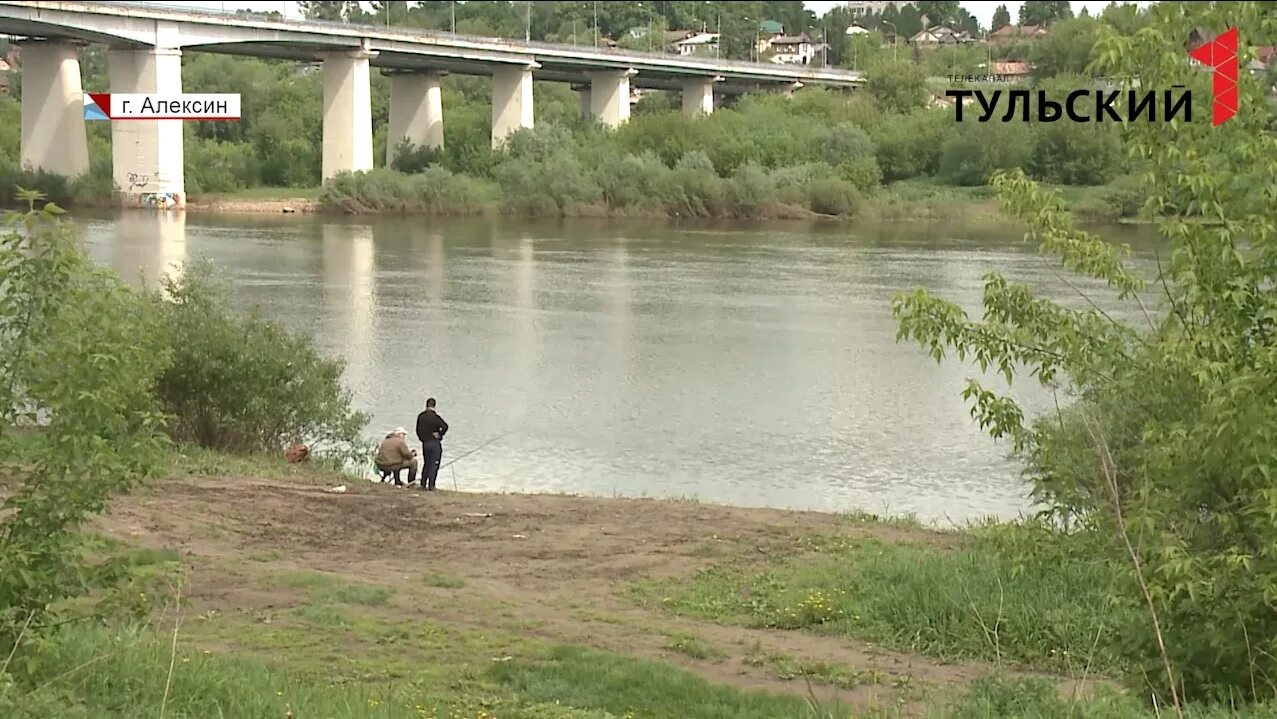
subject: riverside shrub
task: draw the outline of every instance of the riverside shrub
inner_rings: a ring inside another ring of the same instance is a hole
[[[367,418],[350,407],[350,393],[340,383],[344,362],[320,356],[306,335],[289,332],[261,318],[256,311],[243,315],[231,309],[228,286],[216,276],[207,260],[188,264],[179,275],[162,279],[162,291],[151,296],[173,359],[159,376],[155,389],[162,407],[170,417],[167,429],[174,440],[231,452],[281,452],[290,442],[303,441],[323,454],[355,457],[363,449],[359,434]]]
[[[22,192],[28,212],[7,214],[0,235],[0,360],[0,475],[19,478],[0,507],[0,653],[13,659],[0,663],[0,690],[13,679],[39,668],[35,652],[60,623],[125,607],[138,598],[138,592],[121,593],[125,573],[117,562],[88,562],[75,534],[81,522],[103,510],[107,498],[155,471],[165,444],[154,384],[170,357],[149,304],[110,271],[94,267],[78,246],[70,226],[60,220],[61,209],[49,203],[37,210],[38,193]],[[13,430],[22,426],[38,429],[42,438],[33,451],[19,453]],[[94,602],[67,604],[94,592]]]
[[[977,421],[995,437],[1006,437],[1025,462],[1033,493],[1055,521],[1090,529],[1101,539],[1093,558],[1123,569],[1109,594],[1118,611],[1101,641],[1129,665],[1128,681],[1163,707],[1201,699],[1239,703],[1264,701],[1277,679],[1277,487],[1277,457],[1271,449],[1277,441],[1277,295],[1272,288],[1277,265],[1277,225],[1271,211],[1271,188],[1277,187],[1277,138],[1265,131],[1270,113],[1261,85],[1246,74],[1239,79],[1239,111],[1228,123],[1132,123],[1124,127],[1131,159],[1148,167],[1147,200],[1167,244],[1157,278],[1127,261],[1130,251],[1079,229],[1056,195],[1041,190],[1020,171],[996,176],[1007,211],[1029,224],[1028,237],[1076,274],[1104,282],[1120,302],[1130,302],[1138,323],[1125,323],[1095,308],[1053,303],[993,272],[986,278],[983,321],[972,321],[960,307],[923,289],[895,298],[901,337],[916,340],[939,361],[949,351],[1010,378],[1027,375],[1075,400],[1066,410],[1029,420],[1015,401],[972,380],[964,391]],[[1138,78],[1144,87],[1186,86],[1197,97],[1209,97],[1210,78],[1185,63],[1180,42],[1190,28],[1241,26],[1255,45],[1277,42],[1277,13],[1265,2],[1156,4],[1149,9],[1149,27],[1130,38],[1102,29],[1096,48],[1097,70],[1118,84]],[[1190,222],[1164,213],[1168,207],[1195,208],[1212,222]],[[1269,200],[1261,202],[1254,188],[1268,188]]]

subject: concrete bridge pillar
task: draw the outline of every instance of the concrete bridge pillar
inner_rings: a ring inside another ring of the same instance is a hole
[[[578,95],[579,107],[579,113],[582,118],[591,116],[591,89],[589,85],[573,85],[572,89],[576,91]]]
[[[22,64],[23,82],[21,108],[20,167],[42,170],[73,178],[88,172],[90,167],[83,113],[81,76],[75,45],[67,42],[44,42],[22,43]]]
[[[406,140],[415,147],[443,148],[444,142],[441,91],[441,73],[432,71],[423,73],[396,73],[390,75],[389,128],[387,138],[387,167],[391,166],[400,143]]]
[[[117,190],[126,205],[181,207],[185,206],[183,120],[128,120],[111,122],[112,142],[113,177]],[[137,49],[113,49],[108,52],[108,72],[111,92],[130,94],[180,94],[182,90],[181,69],[181,51],[173,48],[141,48]]]
[[[500,146],[509,135],[520,129],[533,127],[533,81],[532,72],[538,65],[505,67],[495,68],[492,79],[493,96],[492,101],[492,145],[494,149]]]
[[[327,181],[339,173],[368,171],[374,168],[373,155],[369,59],[377,53],[363,49],[322,54],[324,80],[322,137],[322,180]]]
[[[630,118],[630,78],[637,73],[634,69],[586,72],[590,82],[589,100],[591,112],[602,124],[611,127],[618,127]]]
[[[693,115],[707,115],[712,113],[714,109],[714,99],[713,88],[715,83],[721,81],[721,77],[713,78],[692,78],[684,81],[682,91],[682,106],[684,114]]]

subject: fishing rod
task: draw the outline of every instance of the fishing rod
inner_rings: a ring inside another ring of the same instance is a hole
[[[508,430],[482,443],[478,446],[441,465],[440,470],[447,467],[460,460],[486,447],[511,434],[515,430]]]

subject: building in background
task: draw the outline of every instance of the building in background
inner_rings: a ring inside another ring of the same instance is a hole
[[[916,6],[915,0],[885,0],[881,1],[859,2],[846,2],[845,4],[852,16],[856,17],[881,14],[889,7],[894,6],[898,11],[901,7],[908,6]]]

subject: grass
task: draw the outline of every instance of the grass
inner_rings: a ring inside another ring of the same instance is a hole
[[[691,635],[679,633],[668,636],[667,649],[699,660],[721,659],[727,656],[724,652],[709,644]]]
[[[458,589],[464,587],[465,583],[463,579],[449,575],[443,574],[436,573],[427,575],[422,582],[429,587],[449,589]]]
[[[393,594],[393,589],[374,585],[349,582],[325,573],[309,571],[282,571],[271,575],[271,581],[275,586],[307,590],[311,599],[322,602],[368,606],[380,606],[386,604]]]
[[[64,633],[43,649],[51,677],[72,666],[80,669],[18,699],[13,717],[119,718],[160,715],[160,704],[171,717],[283,717],[290,707],[296,717],[448,718],[603,719],[626,717],[684,717],[691,719],[807,718],[815,716],[800,698],[744,691],[710,683],[672,665],[576,647],[547,645],[506,637],[459,631],[432,624],[306,605],[269,627],[239,615],[187,620],[182,626],[177,653],[172,656],[169,632],[90,629]],[[170,656],[175,657],[171,686],[164,696]],[[199,648],[210,643],[224,648],[216,651]],[[839,708],[831,717],[851,716]],[[0,707],[7,700],[0,689]]]
[[[907,675],[888,677],[879,672],[871,671],[858,671],[849,667],[825,661],[799,658],[783,653],[765,653],[760,646],[756,645],[742,659],[743,663],[757,667],[764,667],[774,672],[776,678],[787,681],[806,677],[816,682],[845,689],[851,689],[861,686],[891,683],[898,687],[903,687],[909,685],[910,679]]]
[[[757,560],[732,559],[713,566],[688,579],[639,584],[634,591],[640,600],[682,615],[726,623],[845,636],[897,650],[916,652],[947,660],[979,660],[1056,670],[1080,670],[1090,660],[1092,668],[1111,671],[1120,667],[1113,657],[1091,651],[1111,609],[1104,598],[1116,575],[1106,566],[1056,555],[1024,560],[1004,548],[1011,533],[1027,534],[1037,530],[1000,528],[973,529],[956,548],[818,535],[795,538],[793,551],[783,552],[760,565]]]

